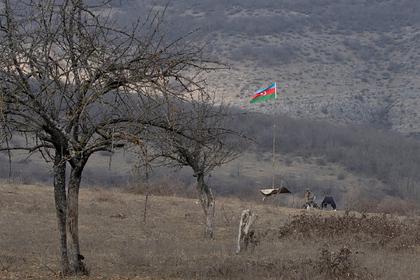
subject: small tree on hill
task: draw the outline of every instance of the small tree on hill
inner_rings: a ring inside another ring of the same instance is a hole
[[[238,146],[240,138],[237,133],[227,128],[226,122],[229,117],[229,112],[227,107],[215,104],[214,97],[201,90],[201,93],[191,95],[187,104],[171,103],[170,101],[165,114],[167,126],[172,127],[172,130],[158,131],[159,137],[155,137],[160,141],[154,143],[155,150],[165,159],[167,164],[177,166],[188,166],[194,171],[193,175],[197,182],[196,186],[200,203],[205,215],[205,237],[213,238],[214,232],[215,197],[211,187],[206,182],[206,177],[216,168],[236,158],[240,154]]]

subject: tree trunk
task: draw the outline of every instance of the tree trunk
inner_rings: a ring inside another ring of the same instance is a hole
[[[60,262],[62,274],[65,275],[69,274],[69,265],[67,245],[66,224],[66,212],[67,204],[65,183],[66,166],[66,162],[63,158],[61,151],[56,151],[54,162],[53,172],[54,182],[54,194],[58,226],[60,237],[60,252],[61,258]]]
[[[257,217],[250,209],[247,209],[242,211],[241,217],[239,225],[239,229],[237,239],[237,247],[236,252],[238,255],[241,251],[243,249],[247,250],[248,247],[251,242],[255,245],[259,242],[255,239],[255,232],[251,230],[250,229]],[[242,242],[244,246],[242,248],[241,246]]]
[[[68,206],[67,211],[68,217],[67,224],[67,228],[69,235],[70,268],[72,273],[78,275],[87,275],[88,272],[84,263],[83,262],[84,257],[81,255],[80,250],[79,238],[78,227],[78,199],[82,173],[83,167],[73,167],[71,171],[68,189]]]
[[[199,193],[199,197],[201,205],[204,211],[206,221],[205,226],[205,233],[204,233],[206,238],[214,238],[214,225],[215,203],[215,199],[210,187],[205,183],[204,178],[204,174],[197,174],[197,189]]]

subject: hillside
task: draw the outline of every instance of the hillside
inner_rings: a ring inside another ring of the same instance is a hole
[[[104,1],[88,0],[64,2],[5,2],[3,6],[3,83],[0,111],[2,118],[0,182],[0,280],[25,279],[123,280],[136,279],[240,279],[327,280],[420,279],[420,103],[417,60],[420,29],[420,4],[412,0],[310,0],[212,1],[118,0]],[[243,252],[235,252],[239,218],[250,208],[258,219],[242,241],[251,243]],[[279,84],[279,99],[251,106],[249,99],[255,89],[274,81]],[[304,189],[311,189],[317,204],[328,199],[334,209],[305,209]],[[262,198],[261,188],[287,187],[287,193]],[[220,67],[220,71],[201,71],[203,64]],[[198,46],[205,48],[202,56]]]
[[[322,157],[311,157],[287,155],[277,155],[274,171],[272,165],[272,155],[268,153],[244,153],[240,158],[227,164],[213,172],[207,180],[218,198],[234,198],[260,200],[259,189],[271,187],[273,174],[275,174],[275,184],[288,187],[294,195],[277,202],[278,206],[299,208],[302,204],[301,199],[306,188],[310,188],[317,198],[319,204],[325,195],[333,195],[340,209],[355,209],[376,212],[383,212],[397,214],[408,214],[417,213],[419,209],[416,203],[419,199],[419,192],[415,189],[410,189],[405,185],[393,185],[387,184],[372,176],[366,176],[348,170],[340,164],[328,162]],[[197,196],[195,179],[192,175],[192,171],[187,168],[179,169],[155,168],[151,174],[147,184],[143,173],[139,178],[133,175],[133,165],[135,161],[132,155],[124,155],[119,153],[113,156],[111,170],[108,166],[109,162],[109,156],[96,156],[88,164],[82,182],[82,188],[90,190],[98,187],[106,189],[114,188],[122,190],[130,190],[136,193],[145,194],[146,190],[153,195],[167,194],[193,198]],[[30,161],[18,160],[12,165],[13,170],[12,181],[16,184],[28,185],[37,184],[52,186],[52,181],[48,165],[42,162],[42,159],[33,156]],[[7,180],[8,165],[4,165],[0,170],[3,180]],[[6,157],[1,158],[6,163]]]
[[[203,1],[181,0],[170,2],[166,12],[168,33],[171,38],[189,32],[193,28],[200,28],[189,39],[206,45],[206,50],[214,57],[230,66],[229,70],[219,72],[210,77],[209,81],[212,88],[219,93],[220,98],[233,103],[245,109],[266,112],[282,112],[294,117],[324,119],[334,122],[364,124],[394,129],[405,134],[420,134],[420,82],[417,77],[420,69],[416,62],[420,56],[420,3],[415,0],[345,1],[303,0],[270,1]],[[145,7],[156,9],[163,8],[167,1],[115,1],[113,9],[115,16],[125,24],[139,13],[146,13]],[[281,85],[287,83],[289,88],[276,104],[250,105],[249,98],[256,89],[275,80]]]
[[[80,200],[80,234],[82,250],[92,275],[84,279],[288,279],[418,279],[420,272],[418,265],[420,254],[419,217],[399,217],[364,215],[352,213],[321,211],[309,211],[278,207],[256,201],[243,201],[235,199],[218,199],[216,214],[216,239],[209,242],[202,237],[202,211],[193,199],[174,197],[152,196],[149,201],[147,222],[143,223],[144,197],[114,190],[92,189],[82,189]],[[33,185],[10,185],[1,183],[0,191],[0,279],[58,279],[58,236],[52,189]],[[255,248],[237,255],[234,252],[238,221],[241,211],[249,207],[259,215],[255,228],[259,243]]]
[[[228,64],[231,68],[211,75],[209,81],[218,98],[231,102],[238,108],[232,111],[234,116],[230,126],[253,140],[244,145],[237,145],[243,156],[211,174],[209,181],[217,195],[254,198],[259,188],[269,186],[274,171],[277,183],[283,183],[300,195],[306,186],[316,191],[320,198],[326,194],[332,194],[346,207],[363,199],[371,211],[387,211],[396,208],[400,214],[413,211],[413,206],[420,198],[417,186],[420,178],[419,142],[398,133],[417,134],[419,124],[416,80],[417,66],[414,62],[418,54],[418,3],[414,1],[315,1],[303,0],[269,1],[202,1],[198,3],[189,0],[171,1],[165,9],[166,1],[121,1],[109,1],[109,10],[98,10],[122,25],[130,26],[138,16],[146,16],[149,11],[166,10],[164,23],[160,26],[171,40],[195,28],[199,30],[185,38],[187,43],[204,44],[208,55]],[[144,174],[140,171],[135,175],[133,169],[139,160],[128,150],[113,153],[103,152],[94,156],[88,164],[83,177],[83,186],[130,186],[144,188]],[[24,184],[42,183],[51,184],[51,167],[38,155],[19,154],[13,154],[12,169],[6,163],[0,167],[0,176]],[[155,167],[150,177],[153,191],[160,192],[164,189],[171,189],[173,193],[194,196],[194,178],[188,168],[173,170]],[[251,106],[248,101],[252,91],[269,81],[287,82],[289,86],[285,92],[281,92],[279,100]],[[277,124],[276,169],[272,170],[270,158],[273,122]],[[276,112],[276,116],[254,113],[249,111]],[[9,162],[8,155],[3,152],[0,157],[3,163]],[[389,208],[388,199],[399,202]],[[391,132],[384,128],[393,128],[397,133]],[[21,137],[21,144],[28,140]]]
[[[207,179],[217,196],[253,199],[258,198],[258,190],[271,186],[274,173],[276,185],[282,184],[287,187],[297,196],[302,196],[305,189],[310,188],[320,200],[326,195],[333,195],[341,208],[391,213],[406,214],[413,213],[419,209],[420,193],[417,187],[420,181],[418,170],[420,166],[420,142],[393,132],[361,127],[343,126],[317,121],[295,119],[280,115],[276,120],[276,153],[274,170],[272,164],[272,127],[273,117],[263,114],[250,114],[234,113],[230,126],[253,140],[237,147],[242,153],[239,158],[214,170]],[[148,185],[151,194],[171,194],[196,198],[196,181],[189,167],[179,168],[164,167],[156,161],[146,180],[143,168],[135,169],[140,160],[133,151],[123,149],[113,153],[105,152],[94,155],[88,163],[82,181],[82,188],[97,187],[129,188],[135,189],[137,193],[145,193]],[[20,184],[52,184],[51,165],[44,162],[40,155],[34,154],[29,157],[26,152],[13,152],[11,169],[9,169],[7,153],[0,154],[0,160],[4,163],[0,168],[0,177],[7,179],[11,170],[11,181]],[[283,206],[296,207],[300,206],[291,200],[282,202]]]

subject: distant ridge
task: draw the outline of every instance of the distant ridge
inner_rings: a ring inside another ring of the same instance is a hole
[[[255,1],[251,0],[232,1],[212,0],[179,0],[170,2],[166,14],[166,27],[169,37],[175,38],[195,28],[200,29],[191,36],[191,41],[203,43],[210,55],[230,65],[231,69],[214,74],[209,78],[209,84],[226,101],[231,101],[245,109],[266,112],[280,111],[294,117],[329,120],[334,122],[369,125],[414,135],[420,133],[420,75],[420,67],[417,62],[420,58],[420,2],[416,0],[351,1],[289,0],[282,1],[272,0]],[[268,81],[286,82],[290,85],[287,95],[274,107],[269,104],[251,106],[248,101],[253,92]],[[113,8],[115,16],[124,24],[145,10],[145,6],[154,9],[163,9],[167,2],[163,0],[147,0],[140,3],[133,1],[115,1]]]

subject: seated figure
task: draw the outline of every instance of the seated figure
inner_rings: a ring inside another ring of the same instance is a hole
[[[308,188],[305,190],[304,197],[305,202],[304,205],[303,204],[302,208],[307,209],[318,208],[318,206],[315,201],[315,196]]]

